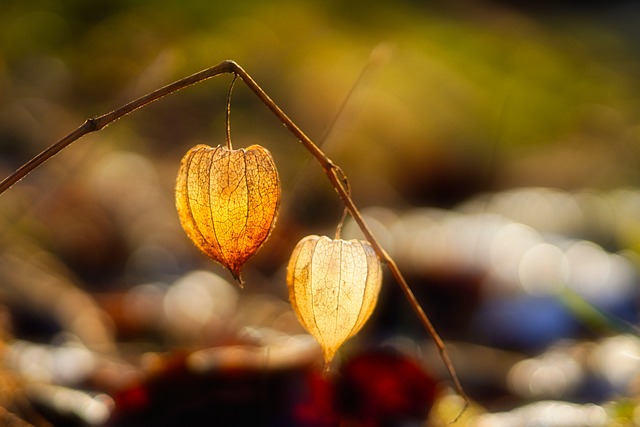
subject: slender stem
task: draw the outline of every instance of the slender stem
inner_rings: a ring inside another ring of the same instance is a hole
[[[348,214],[349,214],[349,210],[345,207],[340,218],[340,219],[336,228],[335,237],[336,240],[341,239],[341,236],[342,230]]]
[[[366,224],[351,197],[345,174],[325,154],[277,105],[262,89],[243,68],[233,61],[228,60],[207,69],[172,83],[126,104],[111,112],[88,120],[75,130],[55,143],[27,162],[13,173],[0,182],[0,194],[63,149],[86,134],[100,130],[116,120],[167,95],[220,74],[232,73],[241,78],[248,87],[276,117],[300,142],[318,162],[351,215],[380,258],[386,265],[424,327],[431,336],[439,350],[440,355],[454,383],[456,391],[466,402],[458,418],[467,407],[469,400],[459,380],[448,353],[445,345],[418,301],[396,263],[380,244]],[[229,134],[227,128],[227,137],[230,141]]]
[[[347,217],[350,212],[349,207],[345,206],[337,226],[336,228],[335,239],[340,239],[343,227]],[[351,192],[350,185],[346,176],[342,175],[341,181],[341,185],[349,197],[351,196]],[[336,169],[336,172],[341,171],[341,169]]]
[[[231,103],[231,97],[236,79],[238,78],[237,74],[234,74],[233,80],[231,82],[228,93],[227,98],[226,112],[225,116],[226,130],[226,145],[229,150],[232,150],[231,133],[230,119]]]

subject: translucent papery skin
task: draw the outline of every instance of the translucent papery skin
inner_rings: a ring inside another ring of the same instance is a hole
[[[296,245],[289,262],[287,272],[287,281],[290,301],[301,323],[310,334],[315,337],[322,347],[326,365],[330,363],[339,347],[362,328],[371,315],[376,305],[382,282],[381,264],[375,252],[367,241],[334,239],[312,235],[304,238]]]
[[[268,237],[277,219],[280,201],[280,185],[277,170],[271,155],[265,148],[256,145],[236,150],[221,146],[213,148],[205,145],[197,145],[188,151],[182,160],[176,184],[176,205],[182,227],[188,236],[200,250],[216,261],[227,267],[242,284],[240,276],[242,266],[261,246]]]

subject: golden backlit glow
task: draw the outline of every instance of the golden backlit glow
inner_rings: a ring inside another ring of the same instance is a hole
[[[234,150],[221,146],[214,148],[203,145],[198,145],[189,150],[182,160],[177,180],[176,191],[176,205],[183,229],[199,249],[213,259],[228,268],[236,279],[242,283],[240,276],[241,267],[260,247],[268,237],[275,223],[279,208],[280,196],[280,187],[278,173],[270,153],[263,147],[256,145],[243,149]]]

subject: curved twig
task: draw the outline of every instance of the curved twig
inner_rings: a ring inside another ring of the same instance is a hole
[[[358,225],[365,237],[371,244],[382,262],[386,264],[426,331],[430,334],[439,350],[440,355],[453,381],[456,391],[466,402],[458,417],[463,413],[470,401],[459,380],[443,341],[435,329],[394,260],[379,243],[363,219],[344,182],[346,175],[327,156],[277,105],[262,89],[245,70],[232,60],[227,60],[219,64],[170,84],[128,103],[109,113],[88,120],[78,128],[31,159],[0,183],[0,195],[22,178],[76,140],[89,133],[100,130],[116,120],[167,95],[220,74],[232,73],[241,78],[247,86],[277,118],[300,142],[318,162],[347,209]]]
[[[219,64],[163,87],[128,103],[121,107],[106,114],[86,120],[82,125],[34,157],[0,182],[0,194],[4,193],[7,189],[72,143],[85,135],[102,129],[114,121],[127,115],[132,112],[164,97],[172,93],[220,74],[231,73],[235,72],[234,68],[239,67],[232,61],[224,61]]]

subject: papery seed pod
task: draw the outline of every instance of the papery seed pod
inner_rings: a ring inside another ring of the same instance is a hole
[[[316,338],[322,347],[326,366],[330,363],[339,347],[362,328],[374,310],[381,286],[382,279],[381,264],[374,250],[367,241],[334,239],[312,235],[304,238],[294,248],[287,268],[287,281],[290,301],[298,318],[307,331]]]
[[[189,150],[182,160],[176,183],[176,205],[182,226],[188,236],[202,252],[227,267],[242,286],[241,267],[260,247],[267,238],[275,224],[279,208],[280,196],[280,186],[278,174],[272,157],[268,150],[258,145],[254,145],[244,149],[230,149],[224,146],[212,148],[205,145],[197,145]]]

